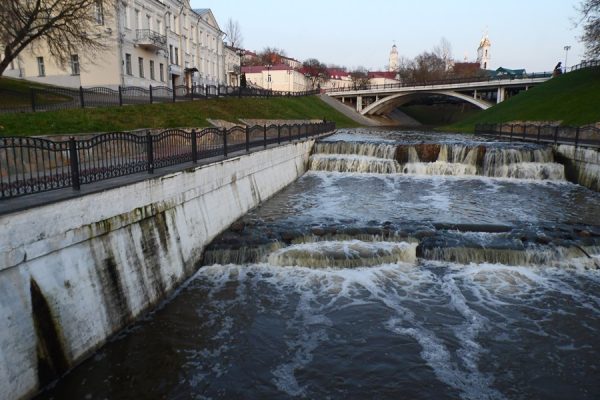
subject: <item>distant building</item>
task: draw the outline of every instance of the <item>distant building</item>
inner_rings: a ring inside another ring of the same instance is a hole
[[[322,86],[323,89],[337,89],[349,87],[352,87],[353,83],[350,73],[346,70],[341,68],[329,68],[328,70],[329,80],[325,82]]]
[[[369,80],[369,84],[374,85],[395,84],[400,82],[397,78],[397,73],[394,71],[373,71],[368,73]]]
[[[302,73],[284,63],[270,66],[246,66],[242,67],[242,73],[244,73],[249,86],[258,87],[275,91],[290,92],[299,92],[313,89],[308,79]]]
[[[488,37],[487,32],[480,41],[479,46],[477,52],[477,62],[480,64],[480,68],[485,70],[490,68],[491,53],[490,52],[491,43]]]

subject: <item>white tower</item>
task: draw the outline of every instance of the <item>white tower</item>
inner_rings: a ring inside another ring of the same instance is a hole
[[[394,44],[390,52],[389,59],[389,66],[388,70],[391,72],[397,72],[399,68],[399,62],[398,51],[396,45]]]
[[[480,41],[479,46],[477,52],[477,60],[480,64],[480,69],[486,69],[490,68],[490,64],[491,56],[490,51],[491,43],[488,37],[487,32]]]

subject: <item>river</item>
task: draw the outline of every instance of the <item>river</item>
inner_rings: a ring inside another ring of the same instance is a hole
[[[317,144],[311,157],[309,170],[304,176],[232,225],[209,246],[199,271],[157,309],[135,323],[39,397],[51,399],[297,399],[600,399],[600,194],[565,181],[563,165],[555,163],[551,149],[537,145],[500,142],[482,138],[446,134],[355,129],[341,131]]]

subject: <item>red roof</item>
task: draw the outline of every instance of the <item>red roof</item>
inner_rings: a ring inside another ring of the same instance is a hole
[[[373,71],[368,73],[368,77],[371,78],[381,78],[392,79],[396,79],[396,72],[390,71]]]
[[[286,64],[278,64],[268,68],[265,66],[246,66],[242,67],[242,72],[245,73],[258,73],[269,70],[274,71],[289,70],[293,70],[293,68],[292,68]]]

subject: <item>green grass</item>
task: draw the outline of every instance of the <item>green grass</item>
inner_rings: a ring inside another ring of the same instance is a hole
[[[561,125],[572,125],[576,126],[600,122],[600,68],[590,68],[573,72],[556,77],[543,84],[536,86],[484,111],[455,124],[442,128],[448,130],[466,132],[473,132],[476,123],[504,123],[514,121],[561,121]]]
[[[254,119],[325,119],[336,122],[337,127],[357,127],[356,123],[329,106],[316,96],[308,97],[278,98],[224,98],[173,103],[89,109],[75,109],[51,112],[8,114],[0,115],[0,136],[20,136],[87,133],[97,132],[120,131],[147,128],[202,127],[210,126],[206,119],[221,119],[234,122],[241,118]]]

